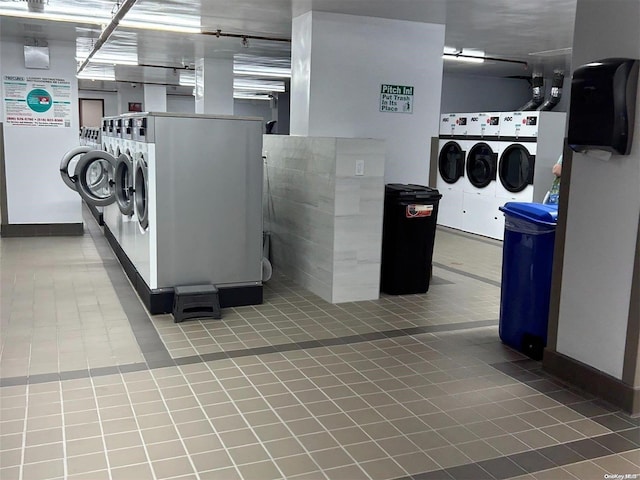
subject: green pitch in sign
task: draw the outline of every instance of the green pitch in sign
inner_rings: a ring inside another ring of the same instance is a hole
[[[414,86],[406,86],[382,84],[380,94],[380,112],[401,113],[413,113],[413,104]]]

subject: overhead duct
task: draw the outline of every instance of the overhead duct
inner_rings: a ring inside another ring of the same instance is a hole
[[[524,105],[517,110],[522,111],[531,111],[535,110],[543,103],[544,99],[544,92],[543,88],[544,82],[542,74],[538,73],[534,73],[532,77],[532,99]]]
[[[553,109],[560,101],[562,94],[562,90],[564,79],[564,74],[561,72],[555,72],[553,77],[551,91],[549,98],[538,108],[538,111],[549,111]]]

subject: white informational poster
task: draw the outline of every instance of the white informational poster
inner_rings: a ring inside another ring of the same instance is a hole
[[[72,116],[71,103],[72,88],[69,80],[57,78],[50,78],[15,75],[3,75],[3,98],[5,110],[5,125],[18,126],[48,127],[59,128],[70,128]]]

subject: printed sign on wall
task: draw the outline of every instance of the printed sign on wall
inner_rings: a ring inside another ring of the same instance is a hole
[[[57,78],[51,78],[3,75],[3,95],[5,111],[5,120],[6,125],[63,128],[71,128],[71,84],[68,80]]]
[[[413,113],[413,104],[414,86],[406,86],[381,84],[380,101],[380,112],[401,113]]]

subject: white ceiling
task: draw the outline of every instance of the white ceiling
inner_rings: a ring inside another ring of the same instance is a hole
[[[487,56],[528,62],[528,68],[514,63],[488,61],[483,64],[465,64],[445,61],[445,72],[497,76],[530,76],[534,70],[550,75],[554,69],[568,69],[568,53],[543,56],[530,54],[536,52],[565,49],[572,44],[576,0],[540,0],[525,2],[509,0],[139,0],[126,15],[125,20],[140,20],[171,26],[197,26],[207,33],[220,30],[224,33],[290,39],[292,18],[311,9],[330,12],[446,24],[445,44],[458,49],[471,48],[483,50]],[[170,67],[193,66],[197,57],[230,57],[240,54],[254,56],[263,64],[270,59],[282,63],[290,59],[290,44],[286,42],[250,39],[248,48],[243,47],[240,39],[142,29],[125,28],[120,26],[95,58],[132,59],[140,64]],[[116,5],[115,0],[48,0],[45,11],[89,17],[76,23],[42,21],[32,18],[0,17],[0,38],[55,40],[77,40],[79,57],[86,56],[101,32],[100,21],[107,22]],[[118,66],[114,69],[117,80],[177,84],[173,69],[144,67]],[[9,10],[28,12],[26,0],[0,0],[0,12]],[[90,65],[90,69],[100,70],[106,67]]]

